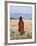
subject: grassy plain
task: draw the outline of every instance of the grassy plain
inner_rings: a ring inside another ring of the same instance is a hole
[[[24,39],[31,39],[32,37],[32,20],[23,20],[24,22],[24,28],[25,26],[24,31],[27,31],[22,35],[21,36],[19,32],[18,31],[18,24],[19,20],[13,19],[15,20],[10,19],[10,39],[13,40]]]

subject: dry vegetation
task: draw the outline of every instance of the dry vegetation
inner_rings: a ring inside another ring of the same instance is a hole
[[[24,31],[27,31],[22,35],[21,36],[19,32],[18,31],[18,21],[20,20],[12,20],[11,18],[10,23],[10,38],[11,40],[22,39],[28,39],[32,38],[32,20],[23,20],[24,22],[24,28],[25,26]]]

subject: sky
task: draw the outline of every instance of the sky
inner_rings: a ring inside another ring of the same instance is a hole
[[[30,6],[10,6],[10,17],[13,18],[19,18],[21,15],[23,18],[24,19],[32,19],[32,7]]]

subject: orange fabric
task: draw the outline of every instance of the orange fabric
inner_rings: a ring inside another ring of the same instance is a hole
[[[23,21],[19,21],[18,26],[19,33],[20,32],[24,32],[24,25]]]

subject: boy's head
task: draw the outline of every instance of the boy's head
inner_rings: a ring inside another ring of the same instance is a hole
[[[19,19],[22,20],[22,19],[21,15]]]

